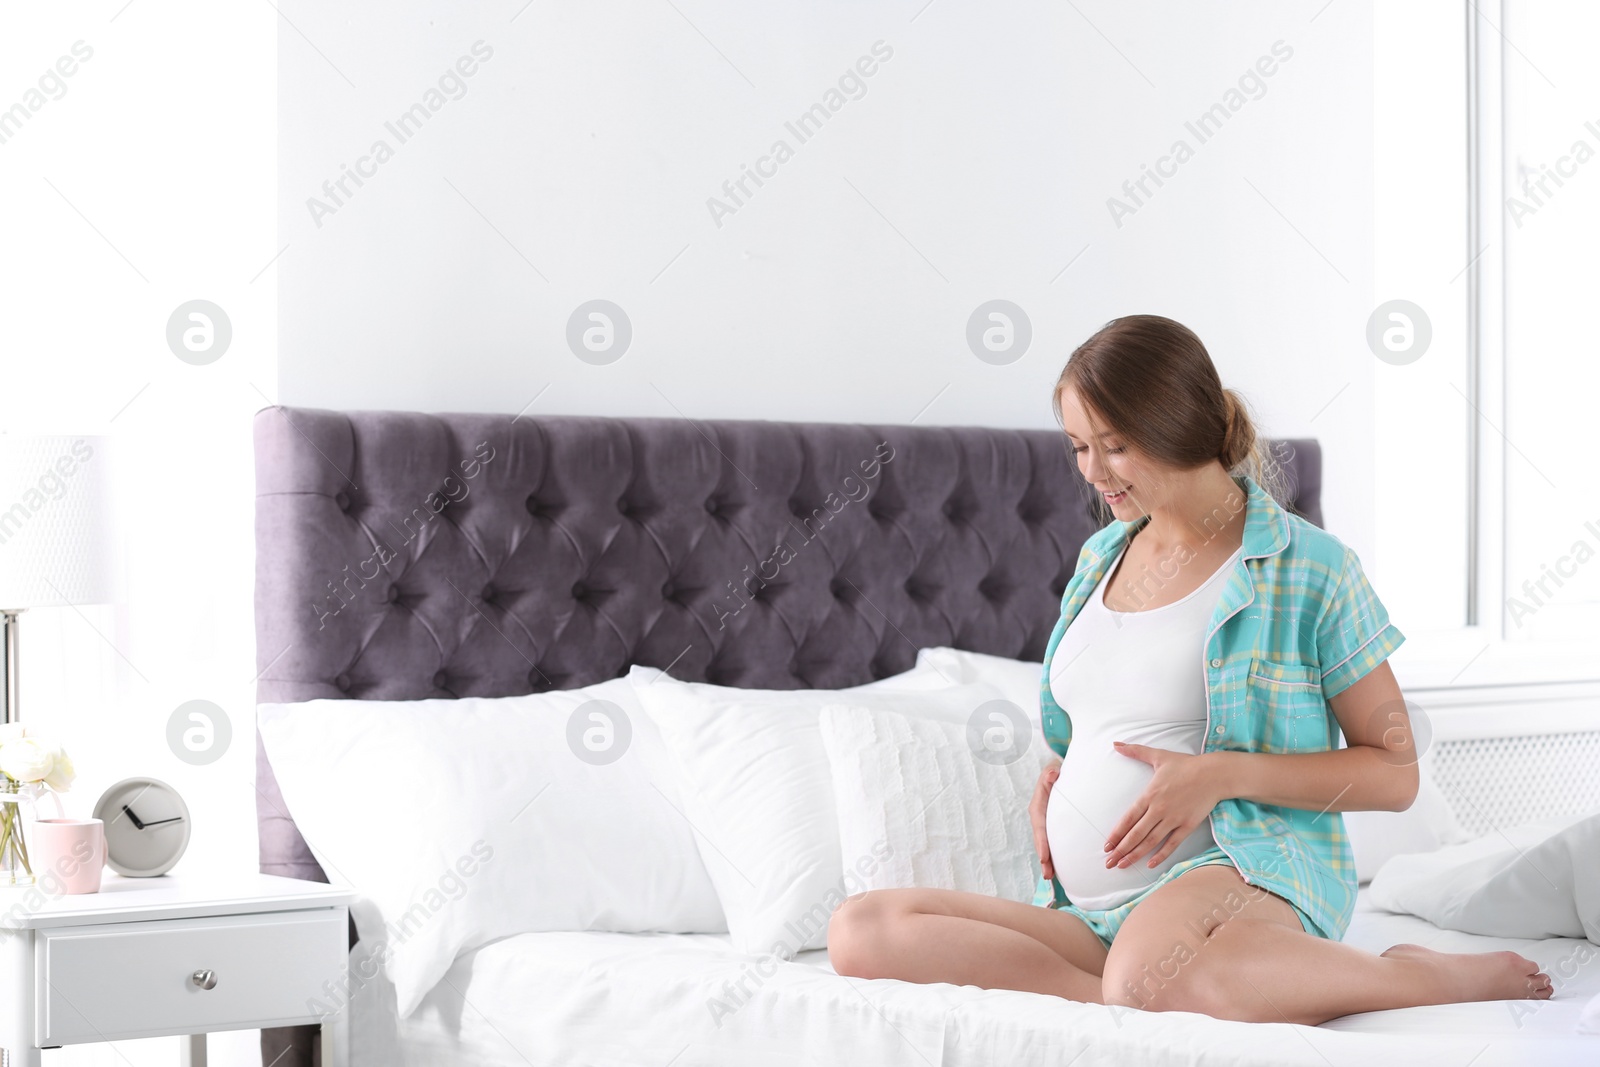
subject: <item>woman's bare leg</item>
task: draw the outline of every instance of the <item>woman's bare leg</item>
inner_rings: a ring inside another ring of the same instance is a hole
[[[1107,952],[1098,938],[1076,915],[975,893],[936,889],[884,889],[850,896],[833,912],[828,931],[829,960],[838,974],[870,978],[888,977],[923,983],[942,982],[1046,993],[1081,1002],[1101,1003],[1102,972]]]
[[[1210,865],[1189,870],[1160,888],[1135,907],[1117,934],[1103,972],[1103,1003],[1143,1009],[1193,1011],[1231,1020],[1289,1022],[1315,1025],[1347,1014],[1412,1006],[1470,1001],[1549,998],[1552,984],[1534,962],[1512,952],[1445,954],[1414,945],[1396,945],[1379,955],[1306,933],[1288,901],[1245,882],[1232,866]]]

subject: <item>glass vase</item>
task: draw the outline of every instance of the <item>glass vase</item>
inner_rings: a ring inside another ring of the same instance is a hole
[[[0,888],[32,885],[35,881],[26,844],[24,825],[35,815],[33,789],[0,773]]]

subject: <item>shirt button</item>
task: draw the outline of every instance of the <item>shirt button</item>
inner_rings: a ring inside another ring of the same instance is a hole
[[[1210,666],[1214,668],[1222,666],[1222,660],[1219,658],[1212,658],[1210,661]]]
[[[1221,735],[1224,731],[1224,726],[1220,724],[1215,727],[1214,733]]]

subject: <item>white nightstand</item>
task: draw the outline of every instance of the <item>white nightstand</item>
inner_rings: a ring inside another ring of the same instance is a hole
[[[40,886],[0,890],[0,1047],[9,1051],[11,1067],[40,1067],[42,1047],[172,1035],[194,1035],[181,1046],[184,1064],[205,1065],[207,1032],[320,1023],[323,1067],[345,1067],[348,1061],[347,1001],[348,913],[351,891],[322,884],[258,874],[206,877],[175,874],[146,879],[122,877],[106,871],[99,894],[49,897]]]

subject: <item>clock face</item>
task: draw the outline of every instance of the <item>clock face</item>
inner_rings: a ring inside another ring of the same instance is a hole
[[[144,877],[164,874],[174,866],[187,847],[191,833],[190,814],[180,795],[166,783],[150,778],[136,776],[110,786],[96,804],[93,815],[104,823],[108,867],[125,876]]]

